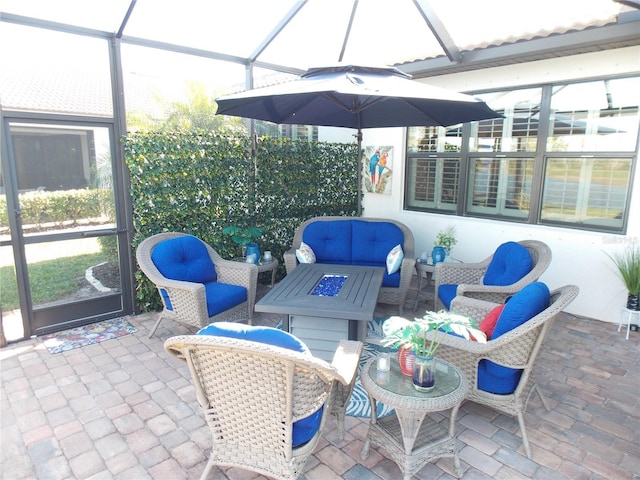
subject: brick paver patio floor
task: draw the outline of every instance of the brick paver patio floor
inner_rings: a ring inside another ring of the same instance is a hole
[[[184,326],[165,320],[152,340],[146,337],[156,318],[153,313],[128,318],[139,329],[135,334],[55,355],[49,354],[39,338],[10,345],[0,351],[1,388],[0,405],[1,438],[0,479],[179,479],[199,478],[211,447],[210,435],[199,410],[186,366],[163,351],[163,341],[171,335],[189,333]],[[640,479],[640,332],[631,332],[628,342],[614,324],[562,314],[556,321],[545,342],[534,374],[553,408],[548,413],[534,395],[525,416],[533,457],[531,461],[524,455],[517,420],[469,402],[459,412],[456,432],[464,479]],[[368,419],[347,417],[345,440],[337,441],[333,419],[305,469],[306,480],[356,479],[401,479],[400,470],[384,451],[372,449],[366,461],[361,460],[360,452],[367,430]],[[414,478],[423,479],[453,479],[453,460],[442,459],[424,467]],[[247,480],[264,477],[235,468],[214,469],[209,479]],[[273,325],[278,320],[275,316],[257,315],[257,324]],[[379,305],[377,316],[396,315],[395,309]],[[405,315],[412,316],[414,290],[407,300]]]

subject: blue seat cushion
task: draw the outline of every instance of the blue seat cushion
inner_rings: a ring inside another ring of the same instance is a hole
[[[398,288],[400,284],[401,274],[400,270],[391,274],[387,274],[386,268],[385,270],[381,287],[387,287]]]
[[[199,283],[215,282],[217,277],[214,265],[204,243],[196,237],[188,235],[160,241],[154,248],[151,254],[151,259],[156,267],[164,277],[175,280]]]
[[[517,387],[523,370],[513,369],[496,364],[488,360],[481,360],[478,365],[478,389],[495,394],[505,395],[513,393]]]
[[[211,317],[227,310],[247,301],[247,289],[241,286],[223,283],[213,281],[204,284],[205,288],[205,294],[208,316]]]
[[[533,265],[533,261],[530,253],[525,247],[515,242],[506,242],[497,248],[487,269],[483,278],[483,285],[507,286],[515,283],[531,271]]]
[[[242,324],[227,322],[217,322],[209,325],[198,331],[198,335],[212,335],[245,340],[263,343],[311,355],[306,345],[296,337],[286,332],[275,328],[260,326],[250,326]],[[319,429],[322,418],[323,406],[317,411],[293,424],[292,433],[292,444],[294,448],[303,445],[313,438]]]
[[[528,285],[509,299],[507,301],[499,317],[491,337],[492,341],[523,324],[547,308],[550,303],[550,292],[546,284],[538,281]],[[480,360],[478,367],[478,388],[491,393],[500,394],[511,394],[517,386],[523,371],[502,366],[488,360]]]
[[[346,264],[351,264],[351,252],[352,234],[351,221],[345,221],[338,220],[334,221],[321,221],[313,222],[306,226],[303,235],[302,241],[311,247],[316,257],[316,262],[321,263]]]
[[[450,305],[452,301],[457,295],[457,290],[458,284],[443,284],[439,286],[437,294],[438,294],[438,297],[448,311],[450,309]]]
[[[247,301],[247,291],[245,287],[235,285],[216,282],[205,282],[205,298],[207,306],[207,313],[209,317],[216,315]],[[172,304],[168,293],[165,289],[161,289],[160,292],[167,310],[173,310]]]

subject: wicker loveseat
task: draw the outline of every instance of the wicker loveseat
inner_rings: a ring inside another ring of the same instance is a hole
[[[302,223],[295,231],[292,247],[283,255],[287,274],[291,273],[299,263],[295,253],[303,241],[314,251],[316,263],[386,267],[387,254],[397,245],[401,244],[404,257],[399,270],[389,275],[386,269],[377,302],[398,305],[401,315],[414,270],[415,261],[414,252],[414,237],[408,227],[400,222],[389,219],[356,217],[324,216],[312,218]]]

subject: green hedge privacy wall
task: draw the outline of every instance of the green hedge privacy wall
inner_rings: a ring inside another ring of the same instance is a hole
[[[224,258],[240,255],[239,247],[221,230],[230,224],[242,227],[258,226],[264,231],[258,242],[262,251],[269,250],[282,262],[282,254],[290,247],[295,229],[303,221],[315,215],[357,215],[357,146],[353,144],[338,144],[288,140],[265,137],[257,139],[247,136],[224,136],[209,132],[178,131],[138,133],[130,134],[123,140],[126,160],[131,176],[131,191],[135,232],[133,250],[146,237],[165,231],[179,231],[192,234],[206,241]],[[136,271],[138,306],[146,312],[162,308],[157,291],[141,272]],[[283,275],[285,268],[281,265],[279,275]]]
[[[74,225],[83,220],[96,219],[97,223],[104,222],[104,218],[114,219],[114,210],[113,193],[108,189],[87,188],[81,189],[49,192],[45,191],[32,191],[19,194],[19,200],[22,228],[42,230],[52,226]],[[3,195],[0,199],[0,229],[9,228],[6,199]]]

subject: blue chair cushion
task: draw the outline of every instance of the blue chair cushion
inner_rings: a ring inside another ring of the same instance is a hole
[[[531,271],[533,264],[532,258],[528,250],[523,246],[515,242],[506,242],[497,248],[485,273],[483,280],[484,285],[506,286],[515,283]]]
[[[386,266],[386,262],[388,254],[395,246],[404,244],[404,237],[400,228],[393,224],[388,222],[371,222],[360,220],[351,220],[353,242],[350,246],[351,250],[350,257],[353,265],[374,266]]]
[[[285,331],[270,327],[262,326],[251,326],[243,324],[230,322],[215,322],[201,329],[196,333],[199,335],[207,335],[238,339],[262,343],[291,350],[311,355],[309,349],[301,340]]]
[[[458,284],[441,284],[438,289],[438,297],[448,311],[450,309],[450,305],[453,299],[456,297]]]
[[[352,236],[353,242],[351,246],[351,264],[361,266],[380,266],[385,268],[382,284],[382,287],[390,287],[397,288],[400,284],[401,274],[399,270],[391,274],[388,273],[386,267],[386,261],[390,251],[397,245],[404,245],[404,236],[400,228],[392,223],[388,222],[371,222],[360,220],[350,220],[352,227]]]
[[[151,254],[151,259],[162,275],[168,279],[200,283],[215,282],[217,278],[215,268],[204,242],[193,236],[183,236],[160,241],[154,248]]]
[[[550,292],[546,284],[538,281],[528,285],[509,299],[507,301],[499,317],[491,338],[493,340],[523,324],[547,308],[550,303]],[[478,388],[491,393],[500,394],[512,394],[518,384],[522,373],[521,369],[513,369],[496,364],[488,360],[480,360],[478,367]]]
[[[401,274],[400,270],[392,274],[388,274],[385,270],[381,287],[388,287],[397,288],[400,284]]]
[[[351,221],[321,221],[313,222],[306,226],[303,235],[302,241],[311,247],[316,257],[316,262],[321,263],[346,264],[351,264],[351,250],[352,236]]]
[[[275,328],[260,326],[250,326],[242,324],[227,322],[217,322],[209,325],[198,331],[197,335],[212,335],[258,342],[284,348],[311,355],[306,345],[296,337],[286,332]],[[294,423],[292,430],[292,443],[294,448],[303,445],[313,438],[319,429],[322,417],[323,407],[308,416]]]
[[[496,364],[488,360],[481,360],[478,365],[478,389],[494,394],[505,395],[513,393],[517,387],[523,371],[518,369],[513,369]]]
[[[247,301],[247,289],[241,286],[223,283],[214,281],[205,283],[205,294],[208,316],[211,317],[227,310]]]

